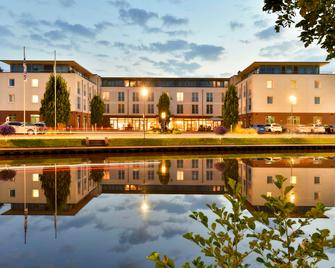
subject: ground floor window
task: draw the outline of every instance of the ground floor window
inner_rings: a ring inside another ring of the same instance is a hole
[[[313,116],[313,124],[322,124],[322,117],[320,116]]]
[[[6,121],[16,121],[16,114],[11,114],[6,117]]]
[[[144,122],[143,118],[110,118],[110,126],[112,129],[119,130],[130,130],[128,131],[135,130],[143,130],[144,125],[143,120]],[[145,118],[146,127],[146,131],[158,127],[158,120],[155,119],[157,118]]]
[[[287,120],[288,125],[294,125],[292,124],[296,125],[300,124],[300,116],[289,116]]]
[[[79,114],[77,117],[77,127],[80,128],[81,124],[80,123],[81,119]]]
[[[265,122],[266,124],[270,124],[275,123],[275,117],[273,116],[266,116],[265,118]]]

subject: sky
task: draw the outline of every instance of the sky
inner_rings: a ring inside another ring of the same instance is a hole
[[[0,0],[0,59],[22,59],[22,47],[26,46],[26,59],[53,59],[53,51],[57,50],[57,59],[62,60],[74,60],[92,72],[104,76],[158,76],[181,77],[228,77],[242,70],[254,61],[325,61],[326,53],[315,44],[305,49],[298,37],[299,33],[295,28],[285,29],[277,34],[274,29],[275,15],[262,12],[263,0],[98,0]],[[335,73],[335,60],[322,69],[324,73]],[[6,70],[9,66],[1,65]]]

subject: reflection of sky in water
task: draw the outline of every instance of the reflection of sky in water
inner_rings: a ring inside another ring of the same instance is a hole
[[[24,246],[23,239],[23,216],[0,216],[0,238],[2,250],[0,256],[0,267],[91,267],[95,266],[124,267],[147,267],[151,265],[145,258],[152,252],[156,250],[175,258],[179,262],[193,257],[199,252],[193,244],[180,236],[188,231],[200,231],[201,227],[188,217],[190,211],[198,209],[206,209],[206,203],[216,202],[223,205],[224,199],[220,196],[162,195],[147,195],[145,199],[150,209],[146,212],[141,211],[141,205],[143,201],[143,195],[109,195],[100,196],[94,199],[75,216],[63,217],[58,217],[58,239],[54,240],[54,227],[53,216],[29,216],[28,235],[28,243]]]

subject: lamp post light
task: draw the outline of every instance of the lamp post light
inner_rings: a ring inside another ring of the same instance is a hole
[[[146,99],[148,95],[148,89],[145,87],[143,87],[141,91],[141,94],[143,98],[143,138],[145,139],[146,124],[145,119],[145,111]]]
[[[295,95],[291,95],[289,98],[289,99],[291,106],[291,126],[292,130],[291,128],[291,133],[293,133],[294,127],[293,112],[293,106],[296,105],[297,101],[297,97]]]
[[[164,134],[165,132],[166,125],[165,127],[166,121],[165,122],[166,118],[166,112],[162,112],[161,114],[161,118],[163,122],[162,123],[162,127],[163,125],[162,130]]]

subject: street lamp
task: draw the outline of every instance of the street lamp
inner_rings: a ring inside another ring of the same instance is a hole
[[[148,95],[148,89],[145,87],[143,87],[141,91],[141,94],[143,98],[143,123],[144,121],[143,130],[143,135],[145,136],[143,136],[145,140],[146,123],[145,120],[145,111],[146,99]]]
[[[291,95],[289,98],[289,100],[291,104],[291,128],[292,126],[291,132],[293,132],[294,127],[293,112],[293,104],[294,106],[297,102],[297,97],[295,95]]]
[[[163,122],[162,127],[163,125],[163,130],[162,128],[164,134],[165,132],[165,124],[166,116],[166,112],[162,112],[161,114],[161,118]]]

